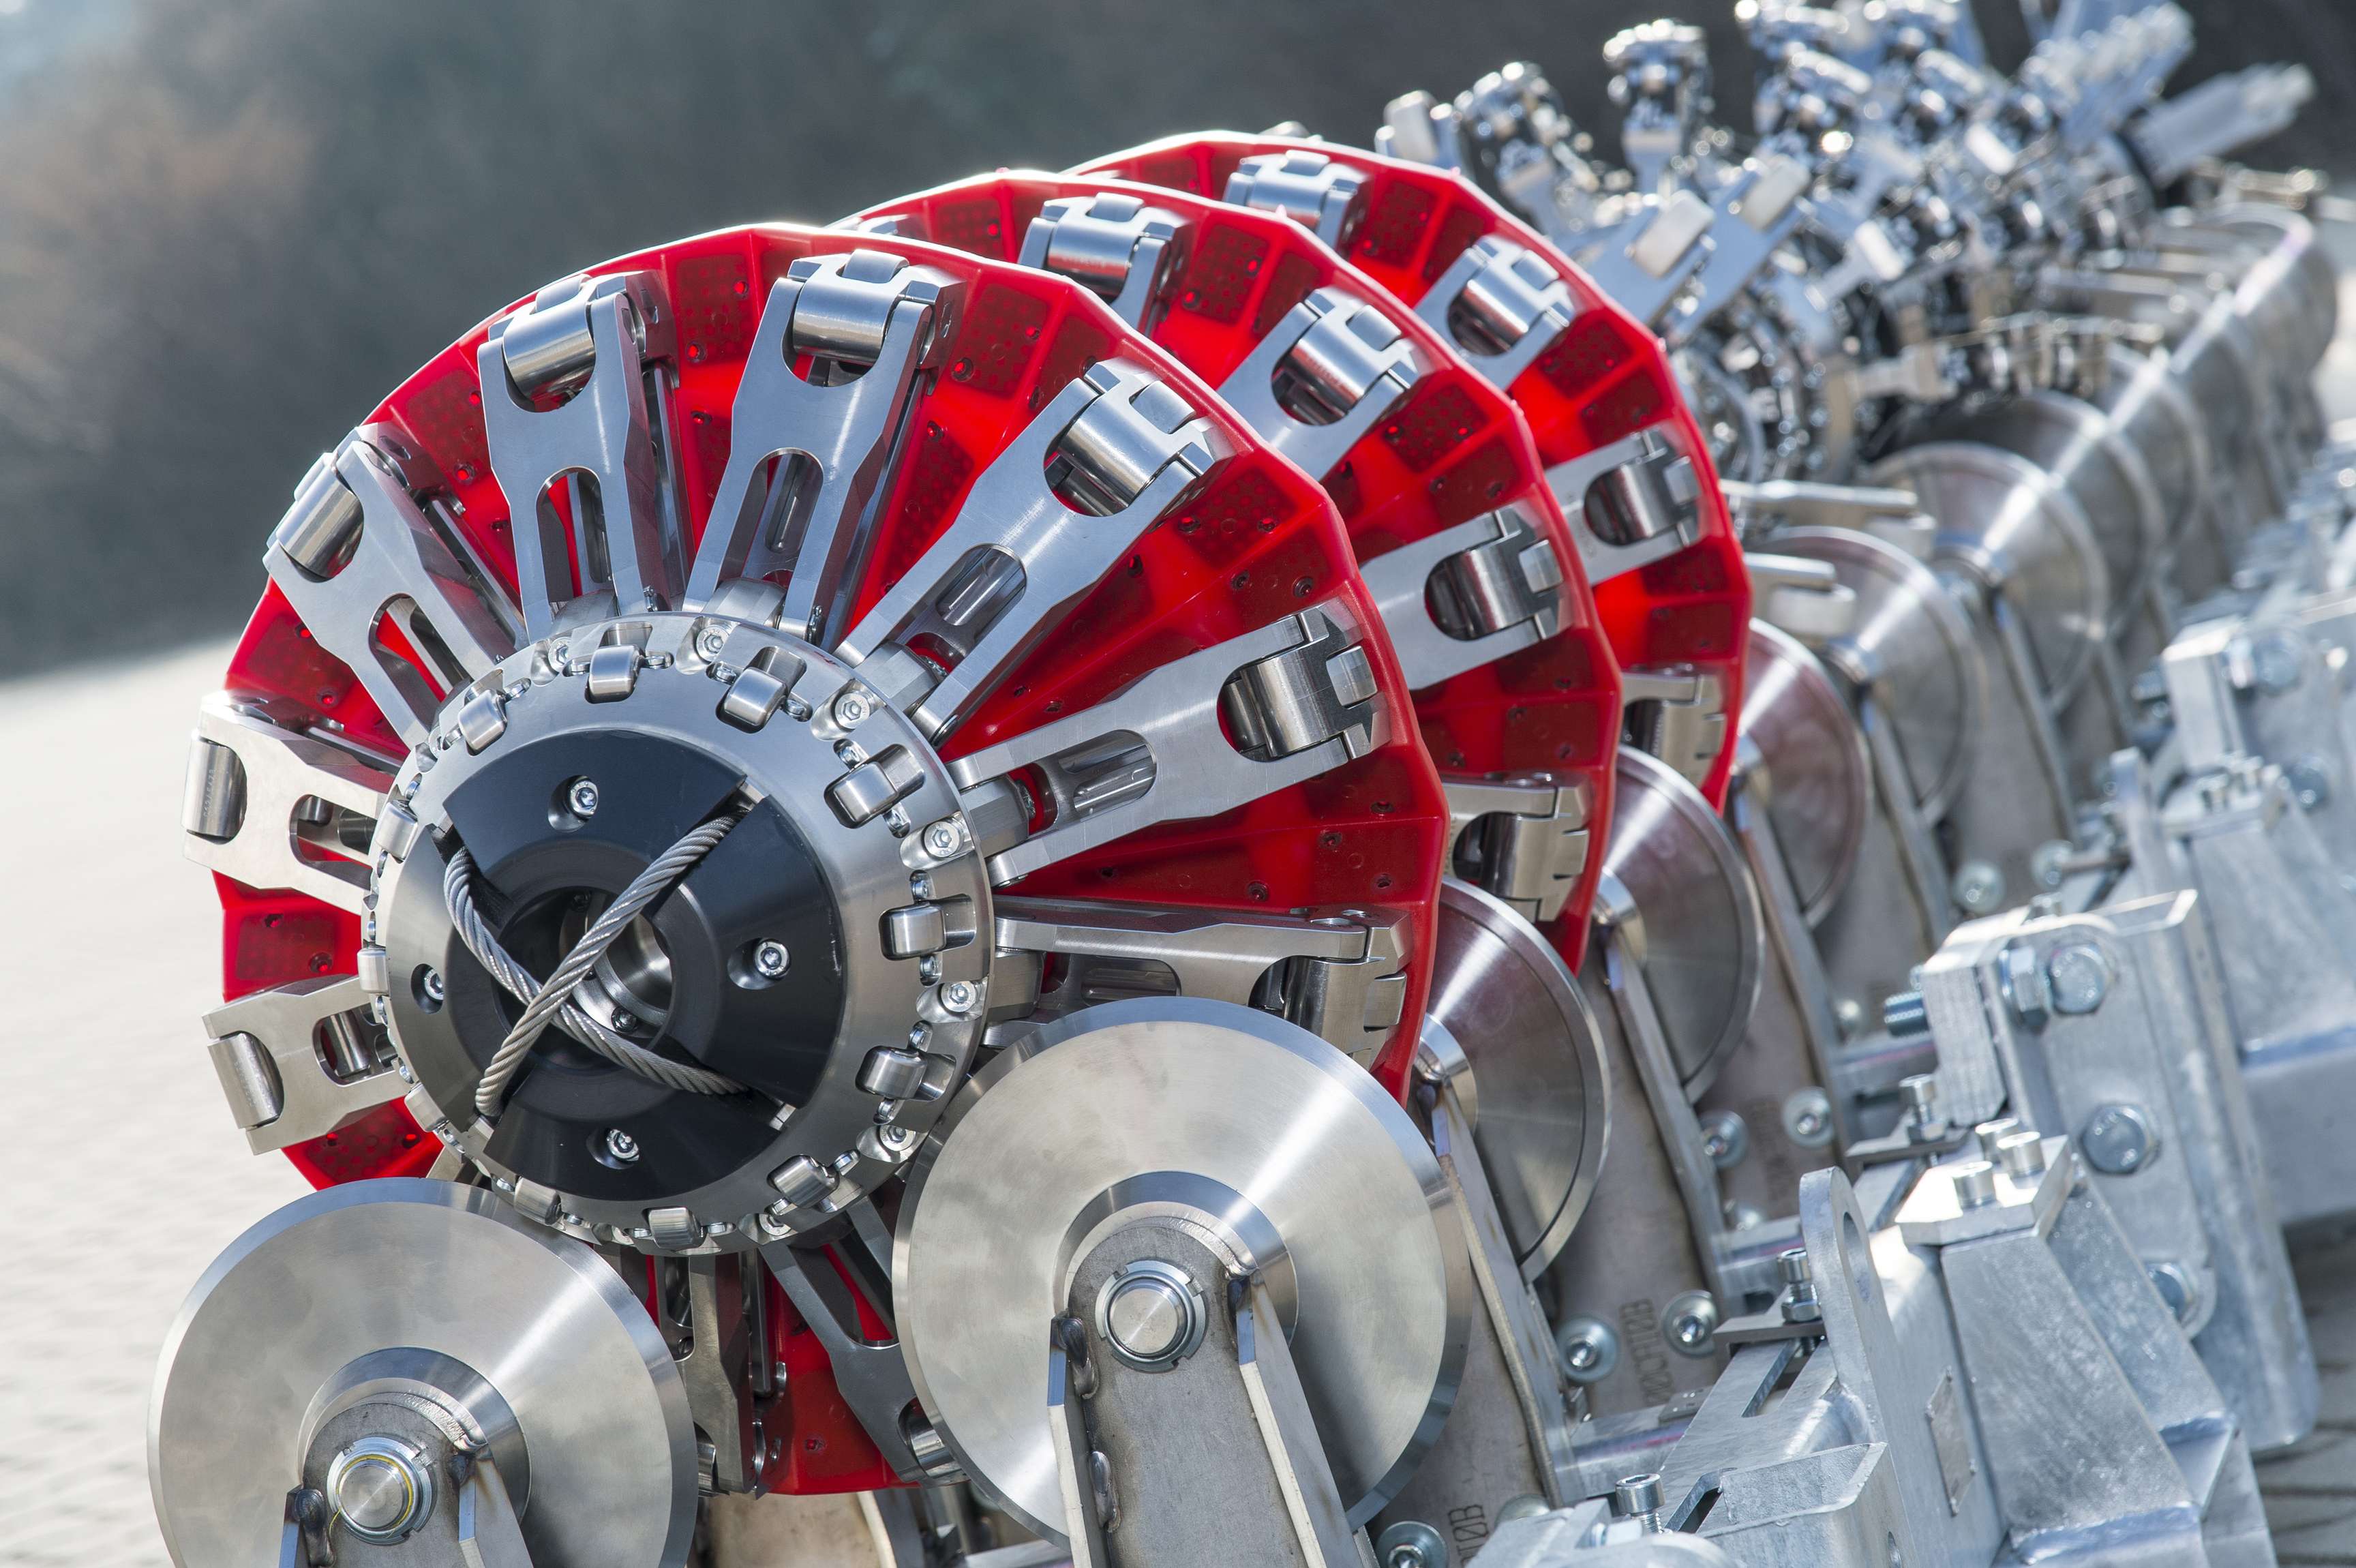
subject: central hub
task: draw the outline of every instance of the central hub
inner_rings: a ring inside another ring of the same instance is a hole
[[[899,1165],[969,1058],[984,1013],[991,891],[951,780],[916,726],[833,656],[752,619],[678,614],[603,623],[548,638],[448,702],[433,747],[412,757],[393,794],[414,830],[391,814],[379,845],[374,939],[385,950],[389,1023],[424,1105],[472,1159],[562,1216],[667,1246],[804,1229]],[[528,1004],[469,947],[444,894],[453,856],[472,858],[467,886],[482,925],[538,988],[631,884],[686,836],[709,823],[727,830],[628,922],[568,994],[573,1009],[541,1034],[491,1117],[477,1116],[476,1088]],[[743,1087],[733,1094],[672,1087],[597,1045],[596,1026],[642,1050]]]

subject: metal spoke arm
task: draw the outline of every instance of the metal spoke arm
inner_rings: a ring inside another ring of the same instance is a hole
[[[1508,505],[1367,561],[1361,570],[1393,643],[1410,690],[1420,691],[1534,645],[1560,631],[1568,618],[1563,564],[1554,545],[1520,510]]]
[[[288,888],[358,914],[364,907],[368,877],[366,851],[393,776],[351,750],[274,724],[267,716],[220,692],[204,699],[192,741],[182,820],[187,858],[239,883],[259,889]]]

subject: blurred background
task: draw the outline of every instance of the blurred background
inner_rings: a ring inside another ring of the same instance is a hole
[[[777,217],[821,222],[870,202],[998,164],[1056,166],[1166,133],[1214,125],[1248,131],[1291,118],[1340,141],[1364,141],[1388,97],[1419,85],[1451,96],[1482,72],[1518,57],[1540,62],[1582,123],[1610,140],[1599,45],[1620,27],[1679,8],[1666,0],[1513,0],[1372,7],[1342,0],[1027,0],[662,5],[645,0],[405,0],[395,5],[297,0],[0,0],[0,678],[230,632],[260,592],[260,546],[304,469],[407,372],[480,318],[563,272],[641,245],[733,222]],[[2192,0],[2201,52],[2179,82],[2265,59],[2304,59],[2320,81],[2308,121],[2268,156],[2331,166],[2349,158],[2330,106],[2356,101],[2356,8],[2340,0]],[[1749,60],[1727,0],[1692,0],[1683,16],[1711,27],[1721,96],[1748,99]],[[1980,0],[1993,51],[2008,69],[2023,48],[2013,0]]]
[[[144,1418],[148,1382],[173,1310],[219,1249],[303,1186],[284,1160],[250,1157],[222,1107],[198,1020],[220,997],[218,908],[207,877],[183,862],[177,811],[188,723],[262,586],[261,547],[305,467],[410,371],[482,317],[582,264],[700,230],[761,218],[816,220],[997,164],[1057,166],[1170,132],[1299,121],[1341,141],[1367,138],[1387,99],[1419,85],[1450,95],[1507,59],[1535,59],[1609,149],[1601,41],[1679,0],[1516,0],[1369,7],[1329,0],[992,0],[977,5],[788,0],[0,0],[0,988],[10,1029],[0,1057],[0,1210],[17,1222],[18,1257],[0,1283],[0,1568],[126,1568],[167,1561],[146,1504]],[[2275,59],[2307,62],[2320,88],[2303,126],[2252,159],[2356,171],[2356,142],[2338,111],[2356,99],[2356,5],[2346,0],[2191,0],[2201,48],[2179,82]],[[2345,1451],[2323,1452],[2274,1506],[2288,1562],[2356,1562],[2356,1492]],[[1727,0],[1686,0],[1682,14],[1712,27],[1721,97],[1747,100],[1751,68]],[[2326,1362],[2356,1379],[2356,1305],[2309,1283],[2309,1308],[2338,1311]],[[1998,63],[2010,68],[2024,45],[2013,0],[1979,0]],[[2356,413],[2356,346],[2342,346],[2329,373],[2335,414]]]

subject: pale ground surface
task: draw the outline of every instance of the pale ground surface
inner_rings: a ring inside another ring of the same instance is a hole
[[[216,684],[229,655],[226,644],[166,658],[0,687],[0,995],[15,997],[10,1047],[0,1052],[0,1101],[11,1113],[0,1147],[0,1213],[9,1219],[17,1261],[0,1273],[0,1568],[142,1568],[168,1562],[155,1528],[145,1477],[145,1411],[155,1360],[173,1313],[207,1262],[243,1229],[305,1187],[283,1159],[248,1155],[226,1112],[197,1020],[219,1000],[218,913],[208,877],[181,859],[177,816],[186,739],[198,697]],[[2323,1425],[2297,1454],[2261,1467],[2284,1564],[2356,1564],[2356,1243],[2303,1250],[2301,1277],[2326,1381]],[[2356,279],[2343,285],[2342,333],[2323,367],[2327,401],[2338,418],[2356,417]],[[2344,231],[2334,248],[2356,261]]]

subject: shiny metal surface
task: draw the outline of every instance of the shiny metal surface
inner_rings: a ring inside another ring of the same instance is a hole
[[[2110,626],[2113,584],[2090,523],[2063,484],[2022,456],[1976,443],[1936,442],[1901,451],[1874,466],[1867,478],[1871,484],[1911,489],[1937,523],[1936,555],[2005,595],[2023,621],[2049,696],[2059,699],[2073,692],[2094,662],[2094,646]]]
[[[1757,897],[1730,833],[1699,792],[1666,765],[1634,748],[1623,748],[1617,758],[1617,797],[1603,872],[1626,888],[1636,912],[1636,942],[1675,1065],[1689,1096],[1699,1097],[1742,1038],[1760,989],[1763,931]]]
[[[1427,1012],[1454,1037],[1469,1061],[1480,1101],[1473,1137],[1522,1274],[1534,1279],[1557,1254],[1587,1208],[1608,1143],[1608,1072],[1595,1019],[1572,973],[1544,936],[1515,910],[1483,890],[1451,877],[1443,883],[1434,983]]]
[[[1971,768],[1971,743],[1987,700],[1987,673],[1965,614],[1933,571],[1898,547],[1858,531],[1805,526],[1774,534],[1776,551],[1828,563],[1857,598],[1850,628],[1817,650],[1827,663],[1855,684],[1882,693],[1886,715],[1896,732],[1918,806],[1930,818],[1943,814],[1963,788]]]
[[[305,1196],[256,1224],[219,1257],[192,1291],[167,1337],[149,1411],[149,1467],[155,1509],[180,1568],[242,1568],[276,1560],[285,1492],[299,1480],[306,1412],[353,1362],[389,1348],[413,1348],[450,1358],[485,1378],[513,1412],[530,1459],[530,1502],[522,1530],[539,1568],[686,1562],[695,1519],[697,1458],[685,1393],[669,1348],[618,1275],[589,1248],[524,1221],[493,1192],[447,1183],[406,1179],[354,1183]]]
[[[1873,805],[1866,740],[1845,698],[1816,658],[1789,634],[1756,619],[1750,628],[1741,731],[1760,747],[1769,784],[1769,816],[1804,914],[1811,925],[1821,919],[1846,887],[1864,837]]]
[[[1190,1213],[1225,1251],[1280,1250],[1291,1280],[1290,1348],[1345,1506],[1363,1521],[1405,1480],[1452,1402],[1472,1309],[1469,1267],[1438,1164],[1406,1113],[1344,1056],[1304,1031],[1251,1009],[1181,998],[1153,998],[1088,1008],[1023,1037],[961,1090],[915,1163],[894,1246],[896,1324],[923,1406],[976,1483],[1033,1528],[1057,1534],[1063,1512],[1048,1418],[1047,1325],[1092,1240],[1135,1208]]]

